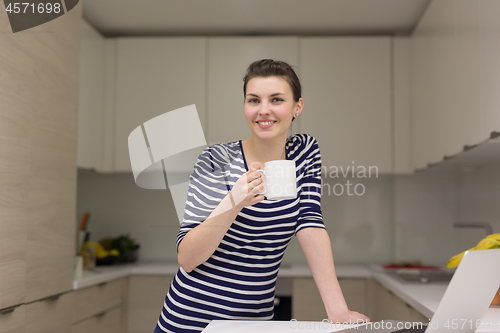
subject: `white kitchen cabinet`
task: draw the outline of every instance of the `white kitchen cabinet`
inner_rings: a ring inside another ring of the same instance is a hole
[[[252,62],[265,58],[270,58],[287,62],[292,66],[298,66],[298,37],[247,37],[213,37],[208,39],[208,110],[209,114],[208,121],[208,140],[209,144],[248,139],[251,133],[244,116],[243,79],[247,68]]]
[[[129,278],[128,307],[128,333],[132,333],[153,332],[163,307],[164,300],[174,276],[132,276]]]
[[[122,306],[125,308],[127,293],[127,279],[125,278],[120,279],[108,282],[102,283],[98,285],[82,289],[75,292],[76,303],[72,315],[72,322],[75,323],[90,317],[97,315],[117,306]]]
[[[475,145],[489,137],[489,132],[485,134],[481,132],[482,115],[481,88],[481,69],[482,65],[480,60],[481,52],[480,25],[479,8],[482,1],[455,0],[456,19],[455,48],[454,55],[456,63],[456,73],[454,85],[456,102],[453,116],[450,120],[454,130],[452,135],[452,139],[455,143],[454,150],[461,151],[464,145]],[[499,11],[497,9],[495,23],[497,20]]]
[[[105,38],[101,35],[89,24],[82,19],[80,66],[80,84],[79,95],[78,130],[77,167],[91,169],[101,172],[112,172],[114,151],[113,141],[114,135],[114,124],[115,90],[116,38]]]
[[[120,172],[132,171],[131,167],[128,146],[128,136],[136,127],[153,118],[169,111],[193,104],[195,103],[202,125],[205,121],[206,103],[206,48],[207,38],[201,37],[170,37],[166,38],[121,38],[117,39],[116,86],[116,94],[114,132],[114,161],[113,170]],[[176,144],[173,142],[164,144]]]
[[[292,318],[301,321],[321,321],[324,319],[328,319],[324,305],[319,292],[313,278],[294,278],[292,289]],[[339,278],[339,283],[346,302],[350,310],[357,311],[361,313],[366,314],[368,310],[367,297],[368,290],[367,279],[347,279]]]
[[[84,333],[88,332],[99,333],[127,332],[127,320],[126,316],[127,310],[127,300],[128,278],[123,278],[75,291],[75,305],[73,306],[71,316],[72,321],[71,333]]]
[[[82,24],[80,64],[80,75],[78,129],[77,166],[82,168],[102,170],[104,139],[104,118],[106,93],[110,93],[105,88],[106,60],[106,39],[101,35],[89,24],[83,19]]]
[[[500,120],[498,91],[500,87],[498,79],[500,75],[500,48],[497,41],[500,34],[500,24],[498,23],[499,3],[495,1],[486,1],[449,0],[431,2],[411,37],[412,49],[411,55],[412,63],[411,69],[412,81],[412,136],[413,160],[414,168],[419,169],[440,161],[444,158],[461,152],[465,146],[471,146],[489,138],[492,131],[500,131]]]
[[[375,281],[371,281],[371,289],[373,300],[371,304],[373,308],[372,310],[373,315],[370,319],[373,321],[390,320],[397,320],[413,322],[421,322],[426,325],[430,320],[416,310],[393,293]]]
[[[391,126],[391,39],[387,37],[341,37],[308,37],[300,39],[300,57],[301,81],[303,88],[304,108],[301,114],[301,132],[313,135],[318,140],[322,155],[323,166],[330,170],[335,167],[344,168],[356,166],[377,167],[380,173],[392,173],[392,136],[393,130]]]
[[[71,333],[122,333],[127,331],[123,329],[123,323],[125,319],[123,316],[123,312],[119,306],[107,310],[87,319],[72,325],[71,329]]]
[[[414,32],[412,39],[412,112],[413,154],[414,168],[419,169],[424,168],[430,163],[442,162],[444,156],[456,154],[461,151],[464,143],[460,136],[459,129],[463,116],[458,112],[457,79],[458,75],[455,36],[455,1],[435,1],[430,4]]]
[[[393,97],[394,101],[393,124],[394,135],[393,139],[394,153],[394,168],[393,172],[396,174],[409,174],[413,172],[411,148],[411,78],[410,71],[411,61],[410,57],[411,49],[410,37],[395,37],[393,40]]]
[[[498,93],[500,90],[500,43],[498,42],[500,37],[500,21],[498,18],[500,14],[500,2],[488,0],[479,1],[480,43],[480,56],[478,61],[480,69],[480,98],[481,102],[480,107],[473,109],[476,114],[480,113],[481,123],[481,138],[485,139],[490,137],[491,131],[500,132],[500,94]],[[472,12],[468,15],[477,15],[477,12]]]

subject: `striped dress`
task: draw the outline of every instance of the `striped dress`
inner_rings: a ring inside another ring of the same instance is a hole
[[[321,190],[321,157],[317,141],[314,137],[304,134],[298,134],[288,138],[286,142],[286,155],[288,160],[294,160],[296,165],[297,198],[285,200],[264,200],[252,206],[242,208],[215,251],[207,261],[201,264],[189,273],[179,268],[166,296],[155,332],[201,332],[213,319],[256,320],[268,320],[273,318],[275,286],[279,268],[286,248],[293,235],[303,228],[314,227],[324,228],[320,206]],[[214,145],[205,149],[199,157],[190,180],[184,218],[177,239],[177,248],[187,233],[206,219],[236,182],[248,169],[240,140],[231,143]]]

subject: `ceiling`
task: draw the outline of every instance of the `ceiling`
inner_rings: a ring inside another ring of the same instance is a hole
[[[174,36],[264,35],[410,35],[431,0],[140,0],[83,0],[83,17],[106,37],[129,36]]]

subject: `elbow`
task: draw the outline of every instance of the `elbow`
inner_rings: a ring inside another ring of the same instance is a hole
[[[193,267],[193,265],[186,261],[184,257],[180,254],[182,253],[178,253],[178,263],[179,265],[184,271],[188,273],[192,271],[195,267]]]

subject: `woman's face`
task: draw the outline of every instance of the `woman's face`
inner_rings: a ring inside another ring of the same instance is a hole
[[[281,78],[273,76],[271,77],[256,77],[249,80],[247,84],[244,108],[244,113],[248,124],[254,136],[263,139],[272,139],[282,136],[286,137],[293,117],[295,113],[300,113],[303,106],[303,101],[301,97],[298,102],[294,102],[292,90],[288,82]]]

